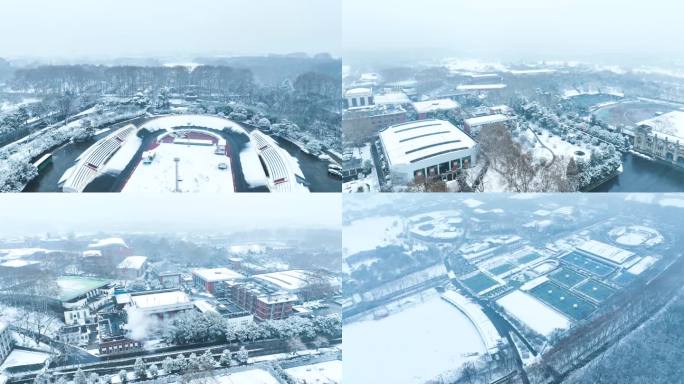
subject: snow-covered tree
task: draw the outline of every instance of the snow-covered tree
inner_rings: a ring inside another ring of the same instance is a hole
[[[236,353],[235,357],[238,362],[242,365],[242,364],[246,364],[248,360],[248,353],[247,349],[243,346],[241,346],[239,350]]]
[[[162,368],[166,374],[169,374],[175,371],[176,371],[176,362],[169,356],[168,356],[163,360],[162,364]]]
[[[119,379],[121,383],[126,383],[127,381],[127,372],[125,369],[121,369],[118,374]]]
[[[213,368],[215,364],[215,361],[209,349],[207,349],[199,358],[199,366],[201,370],[209,370]]]
[[[230,367],[231,365],[231,361],[232,355],[229,349],[224,349],[221,355],[219,360],[219,364],[224,367]]]
[[[134,372],[136,376],[140,379],[142,379],[146,378],[146,366],[142,358],[138,357],[135,361],[134,366]]]
[[[73,379],[74,384],[87,384],[87,379],[85,374],[81,369],[79,366],[74,376],[74,381]]]
[[[94,372],[92,372],[88,377],[88,384],[100,384],[100,377],[98,373]]]
[[[149,368],[149,372],[152,377],[157,377],[159,370],[156,364],[152,364]]]

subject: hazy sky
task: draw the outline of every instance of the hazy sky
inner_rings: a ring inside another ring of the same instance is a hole
[[[101,57],[165,55],[234,54],[251,54],[305,52],[311,53],[328,52],[339,55],[341,35],[341,0],[35,0],[1,0],[0,5],[0,57],[55,57]]]
[[[681,43],[684,32],[684,2],[672,0],[434,0],[409,1],[379,0],[343,0],[343,51],[383,51],[437,50],[468,56],[494,58],[504,56],[508,60],[535,57],[561,56],[570,58],[615,57],[627,56],[646,59],[684,57],[684,47]]]
[[[198,194],[139,195],[131,194],[4,194],[0,200],[0,210],[2,218],[0,222],[0,234],[5,235],[54,233],[108,231],[188,232],[193,233],[235,231],[263,228],[267,229],[288,228],[322,228],[339,229],[341,225],[341,199],[339,194],[245,194],[223,195]]]

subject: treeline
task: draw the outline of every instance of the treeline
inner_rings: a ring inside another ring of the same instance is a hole
[[[197,312],[188,312],[170,319],[162,328],[162,336],[167,343],[181,345],[208,342],[250,342],[267,339],[289,339],[296,338],[312,341],[321,336],[331,340],[342,336],[342,327],[341,318],[339,314],[309,318],[299,317],[293,317],[282,320],[272,320],[260,322],[250,322],[246,324],[233,324],[217,314],[204,314]]]
[[[123,96],[131,96],[142,90],[153,90],[165,88],[175,88],[179,90],[184,90],[191,85],[197,86],[210,93],[229,94],[234,93],[249,94],[256,88],[253,76],[249,69],[241,69],[224,66],[200,66],[191,71],[186,67],[103,66],[99,65],[56,65],[17,69],[8,84],[15,89],[29,89],[42,94],[62,94],[69,91],[79,94],[87,93],[108,94],[115,94]]]

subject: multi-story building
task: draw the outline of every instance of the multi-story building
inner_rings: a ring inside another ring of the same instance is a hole
[[[680,111],[674,111],[637,123],[634,140],[634,149],[639,152],[676,166],[684,167],[684,112]]]
[[[262,283],[255,281],[234,285],[231,290],[231,298],[234,303],[253,314],[255,319],[260,320],[275,320],[288,318],[292,311],[292,306],[296,303],[298,299],[296,295],[286,292],[273,289]]]
[[[508,127],[508,125],[512,119],[511,116],[506,115],[502,114],[495,114],[493,115],[487,115],[470,118],[464,121],[464,127],[466,132],[474,137],[478,137],[482,131],[489,128],[501,126]]]
[[[149,291],[130,294],[130,301],[128,305],[132,308],[142,312],[146,315],[153,315],[163,319],[169,318],[181,312],[194,309],[194,305],[189,296],[184,292],[176,290],[165,290],[163,291]]]
[[[125,279],[129,279],[133,280],[143,276],[147,262],[147,257],[143,256],[128,256],[117,266],[116,271],[117,276]]]
[[[374,105],[373,92],[371,88],[353,88],[346,91],[344,95],[345,101],[345,105],[346,109],[361,108],[368,107]]]
[[[219,284],[222,282],[240,280],[245,277],[241,274],[227,268],[214,268],[208,269],[204,268],[202,269],[196,269],[192,271],[193,284],[198,289],[200,289],[210,293],[218,297],[223,297],[227,293],[222,291],[223,284]]]
[[[371,108],[347,110],[343,113],[342,122],[342,127],[343,139],[346,143],[357,144],[361,144],[370,140],[378,134],[382,130],[392,125],[399,124],[407,121],[407,112],[402,106],[392,105],[377,105]]]

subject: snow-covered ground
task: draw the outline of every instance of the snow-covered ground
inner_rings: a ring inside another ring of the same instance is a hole
[[[298,384],[312,384],[316,383],[325,384],[342,384],[342,363],[339,359],[325,362],[285,369],[286,373],[296,380]]]
[[[477,330],[470,320],[459,310],[440,298],[438,294],[434,293],[424,294],[424,300],[379,320],[367,319],[343,326],[345,355],[343,359],[345,382],[352,383],[422,383],[457,370],[465,362],[484,352],[485,348]]]
[[[628,273],[629,272],[636,275],[640,274],[647,269],[653,265],[657,260],[655,257],[651,256],[646,256],[634,265],[628,269]]]
[[[252,188],[267,185],[267,178],[259,159],[253,144],[250,141],[240,153],[240,161],[245,180]]]
[[[343,256],[345,257],[362,251],[375,249],[377,247],[397,243],[397,237],[403,230],[402,219],[397,216],[383,216],[366,218],[354,221],[343,227]]]
[[[151,131],[166,130],[172,130],[177,128],[200,127],[221,130],[228,128],[234,132],[247,135],[246,130],[236,123],[230,120],[218,116],[200,115],[170,115],[168,116],[163,116],[152,120],[144,124],[140,127],[141,129],[145,128]]]
[[[26,350],[14,349],[8,356],[0,367],[0,371],[10,367],[33,364],[40,364],[45,362],[50,356],[49,354],[40,352]]]
[[[173,192],[175,188],[175,163],[174,158],[179,158],[179,173],[181,181],[178,186],[182,192],[234,192],[234,186],[230,159],[224,155],[216,155],[214,146],[187,145],[168,143],[162,143],[155,149],[156,155],[150,164],[140,163],[137,167],[124,187],[122,192],[150,193]],[[218,169],[221,163],[227,164],[227,169]]]
[[[512,316],[516,318],[533,330],[541,335],[548,336],[556,329],[567,329],[570,325],[570,320],[566,317],[530,295],[518,290],[516,290],[495,301],[500,305]]]

